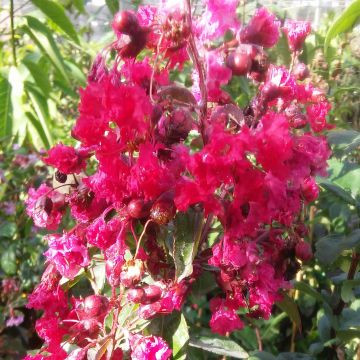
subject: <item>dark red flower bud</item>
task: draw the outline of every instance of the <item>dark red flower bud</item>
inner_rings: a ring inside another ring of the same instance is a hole
[[[308,178],[304,180],[301,187],[303,197],[305,198],[306,202],[311,202],[317,199],[317,198],[319,194],[319,189],[314,179],[312,178]]]
[[[158,124],[156,134],[159,141],[164,143],[168,145],[174,144],[179,142],[185,140],[193,126],[193,119],[191,113],[188,109],[180,107],[182,108],[177,108],[170,113],[162,116]]]
[[[164,225],[168,223],[175,215],[176,212],[176,208],[173,200],[168,198],[164,198],[156,201],[151,208],[150,212],[150,216],[153,221],[160,225]]]
[[[119,55],[123,58],[135,58],[141,51],[145,47],[147,39],[147,32],[141,29],[138,32],[131,36],[131,39],[129,43],[119,49]]]
[[[56,171],[55,174],[55,179],[60,183],[65,183],[67,180],[67,174],[63,173],[59,171]]]
[[[296,64],[293,70],[293,73],[296,79],[300,81],[302,81],[309,77],[310,73],[310,72],[307,66],[303,63],[300,63]]]
[[[311,245],[307,242],[303,240],[299,241],[301,242],[298,242],[295,248],[296,257],[300,260],[304,262],[311,260],[311,259],[313,256]]]
[[[130,202],[127,206],[128,215],[135,219],[139,219],[147,217],[149,214],[150,207],[149,204],[142,199],[134,199],[130,201]]]
[[[137,303],[141,303],[143,298],[145,294],[143,288],[131,288],[133,289],[129,289],[127,293],[127,299],[132,302]]]
[[[105,316],[108,310],[109,305],[109,301],[105,296],[97,295],[90,295],[84,299],[83,306],[83,308],[84,316],[89,319],[90,318],[100,318]]]
[[[122,34],[130,35],[130,36],[135,34],[140,30],[140,26],[138,21],[136,15],[130,11],[122,11],[117,13],[116,13],[113,20],[112,25],[114,31],[117,35]]]
[[[143,288],[144,292],[144,296],[141,303],[146,304],[152,303],[160,299],[162,292],[161,288],[155,285],[148,285]]]
[[[232,71],[233,75],[240,76],[245,76],[250,71],[251,65],[251,58],[247,53],[238,51],[240,52],[235,51],[228,56],[226,60],[226,66],[230,68]]]

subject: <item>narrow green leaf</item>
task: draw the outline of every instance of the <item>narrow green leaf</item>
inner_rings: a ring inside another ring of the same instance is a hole
[[[80,43],[78,38],[77,33],[72,23],[66,14],[64,9],[62,5],[58,2],[47,0],[31,0],[33,4],[37,7],[52,21],[57,25],[73,40],[77,43]]]
[[[80,13],[85,13],[84,0],[73,0],[73,4]]]
[[[29,112],[26,112],[25,114],[29,121],[28,128],[31,138],[31,142],[35,147],[38,151],[44,148],[50,148],[50,143],[49,145],[48,139],[40,122],[33,113]]]
[[[197,252],[203,225],[203,213],[192,209],[185,213],[178,213],[174,220],[173,247],[173,256],[175,264],[177,281],[180,281],[193,273],[193,266],[192,264]]]
[[[13,275],[15,274],[17,269],[16,263],[16,259],[15,248],[11,247],[7,249],[1,254],[0,261],[0,265],[2,270],[8,275]]]
[[[357,201],[351,196],[350,192],[348,192],[340,186],[334,183],[329,180],[321,180],[319,183],[320,186],[325,189],[331,192],[341,199],[347,203],[352,205],[357,206]]]
[[[7,79],[0,75],[0,139],[12,135],[12,121],[13,121],[12,117],[13,115],[11,99],[11,86]]]
[[[32,87],[27,84],[26,91],[30,99],[33,106],[38,119],[43,129],[45,135],[47,139],[46,143],[47,143],[49,148],[52,144],[52,138],[50,130],[50,119],[48,106],[46,98],[42,94]]]
[[[106,0],[106,4],[108,8],[113,15],[117,12],[119,11],[119,0]]]
[[[187,325],[184,315],[181,313],[179,313],[179,320],[177,324],[175,325],[177,326],[172,336],[172,343],[173,359],[176,360],[185,360],[187,355],[187,348],[189,340],[188,326]]]
[[[35,18],[30,16],[26,16],[28,26],[25,25],[23,28],[25,32],[29,35],[39,48],[50,60],[54,66],[59,72],[66,82],[69,87],[71,84],[63,59],[59,49],[56,44],[51,32],[45,25]]]
[[[296,325],[301,332],[302,327],[301,318],[299,312],[298,307],[295,301],[286,294],[283,294],[283,299],[275,304],[283,311],[287,313],[287,314],[290,318]]]
[[[325,54],[327,53],[331,40],[340,33],[345,32],[351,29],[358,19],[360,15],[360,0],[354,0],[340,15],[330,27],[327,32],[325,39],[324,46],[324,50]]]
[[[219,355],[230,356],[237,359],[248,359],[249,355],[242,347],[232,340],[226,337],[221,337],[216,335],[210,336],[200,335],[190,336],[189,346],[202,349],[215,354]]]
[[[296,282],[295,281],[294,288],[300,291],[301,292],[305,293],[310,296],[321,302],[324,302],[324,300],[323,296],[309,285],[307,283],[301,282]]]
[[[28,59],[24,59],[22,63],[26,66],[34,80],[36,84],[41,90],[44,95],[47,96],[51,90],[51,85],[48,77],[46,73],[45,75],[43,67],[36,63]]]

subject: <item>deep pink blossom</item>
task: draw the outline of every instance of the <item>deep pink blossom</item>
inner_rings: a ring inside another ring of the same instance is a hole
[[[269,48],[275,45],[279,39],[279,35],[280,21],[272,14],[265,8],[257,9],[254,15],[246,26],[241,29],[240,36],[242,43],[250,43]]]
[[[70,146],[67,146],[60,143],[52,148],[48,152],[48,156],[44,160],[45,163],[52,166],[56,168],[61,172],[65,174],[78,173],[85,169],[86,165],[85,159],[88,157],[87,151],[82,149],[76,149]]]
[[[302,47],[306,38],[311,31],[311,26],[310,22],[306,21],[299,21],[286,19],[283,30],[287,37],[289,46],[292,52],[299,51]]]
[[[44,227],[50,230],[56,230],[62,218],[64,205],[64,196],[53,189],[49,187],[45,184],[42,184],[38,189],[30,188],[28,192],[28,197],[25,201],[27,214],[32,217],[35,225],[39,227]]]
[[[161,338],[156,336],[151,336],[133,335],[130,337],[131,357],[132,360],[142,360],[146,359],[151,360],[166,360],[170,358],[172,352],[165,341]]]
[[[55,265],[60,274],[72,280],[76,276],[80,269],[88,265],[90,263],[88,252],[83,240],[75,234],[69,234],[65,233],[61,236],[57,235],[50,235],[47,237],[49,248],[44,254],[50,262]]]

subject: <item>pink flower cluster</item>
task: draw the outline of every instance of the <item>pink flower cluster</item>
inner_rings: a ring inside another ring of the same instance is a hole
[[[281,292],[287,289],[301,262],[311,259],[311,248],[303,238],[305,231],[300,215],[304,204],[315,200],[319,193],[314,177],[326,174],[326,162],[330,154],[323,132],[330,127],[325,120],[331,107],[322,92],[313,86],[307,77],[306,66],[298,62],[298,55],[311,27],[306,22],[286,21],[283,29],[293,53],[291,67],[271,65],[265,49],[275,46],[280,36],[280,21],[264,8],[258,9],[247,25],[242,25],[236,15],[237,1],[208,0],[202,16],[192,18],[188,2],[184,7],[165,2],[157,8],[149,6],[140,7],[137,13],[126,11],[116,14],[112,24],[117,40],[97,57],[89,74],[87,86],[80,91],[79,115],[71,135],[80,142],[76,148],[60,144],[51,149],[43,160],[54,167],[58,186],[41,185],[37,190],[30,189],[26,210],[37,226],[56,231],[68,207],[76,226],[46,237],[49,247],[45,254],[48,265],[41,282],[29,298],[28,307],[45,310],[36,326],[38,333],[46,342],[40,354],[26,359],[85,359],[88,352],[110,341],[107,352],[112,359],[121,359],[124,352],[134,359],[168,359],[172,352],[161,337],[143,335],[134,325],[181,309],[194,282],[206,270],[213,274],[222,293],[210,301],[210,327],[215,333],[223,334],[243,328],[246,317],[269,318],[274,303],[281,299]],[[175,220],[185,214],[190,217],[201,214],[203,220],[198,225],[200,234],[190,273],[178,277],[178,259],[174,249],[163,239],[170,234],[178,234],[181,222]],[[245,76],[258,86],[258,92],[245,108],[240,108],[224,88],[236,76]],[[66,284],[81,277],[89,278],[96,295],[74,297]],[[185,65],[193,64],[191,89],[170,80],[171,71]],[[94,268],[104,263],[106,276],[106,291],[101,296],[94,280]],[[216,219],[221,225],[219,240],[211,247],[208,242],[208,234]],[[137,304],[136,310],[118,326],[117,320],[127,304]],[[110,50],[117,53],[113,65],[109,68],[107,56]],[[70,355],[65,350],[65,342],[78,346]],[[148,57],[136,57],[145,47],[153,53]],[[230,33],[231,41],[220,41],[226,32]],[[103,320],[111,314],[111,327]],[[237,311],[247,314],[241,320]]]

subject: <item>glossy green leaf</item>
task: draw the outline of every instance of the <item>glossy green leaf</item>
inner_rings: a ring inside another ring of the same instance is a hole
[[[340,186],[328,180],[323,180],[319,182],[320,186],[328,191],[332,192],[334,194],[339,198],[347,203],[355,206],[357,205],[357,201],[352,197],[350,193],[345,190]]]
[[[354,288],[360,286],[360,279],[355,279],[357,280],[345,280],[342,285],[341,290],[341,296],[343,300],[343,301],[347,303],[356,299],[354,292]]]
[[[17,270],[16,261],[16,256],[14,247],[10,247],[10,248],[5,249],[1,255],[0,261],[1,269],[8,275],[13,275],[15,274]]]
[[[329,48],[330,42],[333,38],[339,34],[350,30],[359,18],[360,16],[360,0],[354,0],[340,15],[330,27],[328,30],[325,38],[324,47],[325,54],[327,53]]]
[[[11,86],[6,78],[0,75],[0,140],[12,134],[12,112],[11,91]]]
[[[334,262],[341,254],[345,250],[350,250],[359,246],[360,244],[360,229],[355,229],[352,233],[348,235],[338,234],[334,234],[326,236],[317,241],[316,246],[316,250],[315,255],[322,263],[326,264],[330,264]]]
[[[185,317],[182,313],[178,313],[178,321],[172,323],[177,327],[173,333],[172,338],[172,342],[173,360],[186,360],[188,341],[189,343],[189,337],[188,328]]]
[[[16,233],[17,228],[15,223],[9,222],[5,222],[0,225],[0,236],[3,237],[12,238]]]
[[[302,327],[301,319],[297,304],[296,303],[293,298],[289,297],[287,294],[283,294],[283,299],[275,304],[289,316],[292,321],[296,324],[297,328],[301,331]]]
[[[30,16],[26,16],[28,26],[24,25],[23,29],[31,38],[43,53],[44,55],[48,56],[48,57],[54,66],[59,72],[68,86],[71,84],[61,53],[54,39],[51,31],[43,24],[35,18]]]
[[[66,14],[64,9],[62,5],[58,2],[53,1],[49,0],[31,0],[33,4],[37,7],[52,21],[58,26],[73,40],[77,43],[80,43],[78,38],[77,33],[72,23]]]
[[[173,256],[175,264],[177,282],[192,274],[193,270],[193,266],[192,264],[197,252],[203,225],[203,215],[200,211],[190,210],[186,213],[179,212],[174,219],[174,229],[172,242]]]
[[[242,347],[232,340],[226,337],[221,337],[217,335],[210,336],[202,335],[194,335],[190,337],[189,346],[202,349],[209,352],[219,355],[230,356],[237,359],[248,359],[249,355]]]

